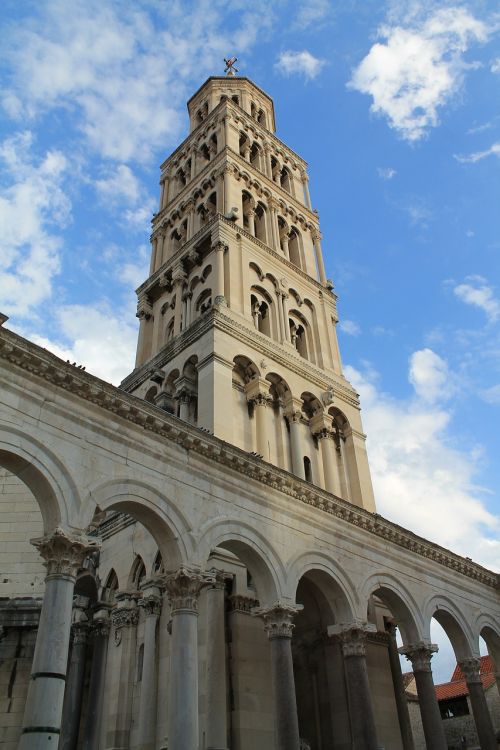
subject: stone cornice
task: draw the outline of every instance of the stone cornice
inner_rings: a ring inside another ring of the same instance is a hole
[[[500,578],[498,574],[421,537],[378,515],[356,506],[302,480],[297,477],[168,414],[159,408],[65,362],[41,347],[2,327],[0,331],[0,359],[44,381],[127,421],[202,457],[204,462],[210,461],[223,465],[242,476],[266,485],[299,503],[304,503],[343,522],[359,528],[389,544],[402,548],[480,583],[498,590]]]

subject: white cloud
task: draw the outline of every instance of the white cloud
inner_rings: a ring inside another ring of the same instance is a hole
[[[349,87],[372,97],[371,110],[388,118],[390,126],[408,141],[416,141],[424,137],[429,128],[438,125],[438,110],[445,105],[462,84],[464,71],[468,67],[462,56],[472,43],[487,41],[488,27],[461,7],[449,7],[436,10],[426,18],[414,18],[406,25],[384,25],[379,30],[379,36],[385,41],[375,43],[367,55],[353,72]]]
[[[351,367],[347,367],[344,372],[360,394],[363,407],[363,425],[368,435],[368,451],[378,510],[382,515],[423,536],[463,555],[471,555],[476,561],[493,568],[500,569],[500,519],[488,511],[480,497],[485,492],[476,486],[474,479],[479,467],[481,453],[477,447],[458,450],[453,439],[450,413],[441,407],[424,402],[419,397],[406,400],[396,400],[379,390],[373,375],[363,374]]]
[[[76,112],[79,129],[89,145],[101,155],[124,163],[150,158],[157,148],[166,146],[177,136],[184,118],[185,86],[195,72],[202,77],[204,71],[217,71],[228,49],[236,49],[242,54],[251,47],[273,21],[273,12],[266,3],[256,0],[250,11],[238,14],[236,23],[228,29],[226,9],[223,4],[202,2],[183,8],[177,3],[155,4],[154,21],[150,3],[119,3],[96,0],[46,0],[25,24],[11,34],[2,54],[9,66],[9,85],[3,92],[1,102],[8,115],[17,118],[36,117],[54,107]]]
[[[293,26],[294,28],[303,30],[314,24],[315,26],[326,18],[326,16],[332,11],[332,6],[329,0],[302,0]]]
[[[133,370],[137,338],[137,324],[129,309],[112,309],[106,301],[93,305],[68,305],[60,307],[54,312],[59,331],[56,340],[34,334],[29,337],[37,344],[46,348],[63,359],[85,366],[87,371],[109,382],[117,384]]]
[[[417,396],[425,402],[434,402],[440,399],[444,400],[450,396],[450,375],[447,363],[429,347],[422,350],[414,352],[410,358],[409,380],[414,388]]]
[[[500,404],[500,383],[484,390],[480,394],[484,401],[491,404]]]
[[[456,285],[453,290],[454,294],[461,300],[467,304],[478,307],[484,311],[489,321],[493,322],[500,318],[500,300],[495,297],[493,289],[483,277],[479,276],[470,276],[466,278],[466,282]]]
[[[379,168],[381,167],[377,168],[377,172],[380,178],[384,180],[391,180],[395,175],[396,177],[397,171],[393,168],[389,167],[385,168]]]
[[[0,295],[3,311],[10,315],[26,316],[31,313],[32,309],[50,296],[54,276],[59,272],[60,264],[61,238],[53,231],[65,226],[70,219],[71,203],[63,189],[63,185],[69,165],[64,155],[58,151],[47,151],[44,156],[36,160],[32,153],[33,138],[28,130],[13,136],[0,144],[0,159],[5,165],[3,182],[0,186]]]
[[[139,181],[130,168],[126,165],[121,164],[109,169],[105,177],[95,180],[95,189],[102,199],[115,203],[119,201],[123,201],[134,204],[138,201],[140,194],[140,185]]]
[[[315,57],[307,50],[301,51],[286,51],[281,53],[275,65],[275,68],[286,75],[299,74],[303,75],[306,79],[311,80],[315,78],[320,72],[325,63],[325,61]]]
[[[348,335],[357,336],[361,333],[361,329],[358,323],[352,320],[344,319],[339,322],[339,327],[342,332]]]
[[[496,142],[488,149],[476,152],[469,155],[455,155],[456,160],[462,163],[475,163],[483,159],[493,155],[499,157],[500,157],[500,142]]]
[[[490,68],[491,72],[495,74],[500,73],[500,57],[492,61]]]

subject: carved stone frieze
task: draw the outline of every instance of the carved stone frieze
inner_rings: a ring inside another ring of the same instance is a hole
[[[236,594],[228,597],[229,605],[229,611],[252,615],[253,611],[259,606],[259,601],[254,598]]]
[[[44,561],[47,571],[47,576],[66,576],[75,577],[85,558],[91,552],[99,549],[100,545],[97,540],[82,536],[73,536],[57,527],[52,534],[43,537],[30,540],[31,544],[38,550]]]

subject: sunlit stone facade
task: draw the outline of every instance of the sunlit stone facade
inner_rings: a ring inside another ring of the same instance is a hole
[[[135,369],[117,389],[0,327],[0,515],[2,591],[0,602],[0,742],[7,750],[45,748],[100,750],[365,750],[410,750],[414,747],[396,640],[397,627],[414,672],[426,748],[447,748],[431,674],[430,618],[435,617],[446,629],[468,681],[474,718],[483,748],[495,748],[494,727],[475,672],[482,634],[496,663],[500,665],[499,576],[388,521],[376,514],[356,391],[343,376],[336,334],[336,297],[323,265],[318,215],[310,205],[306,162],[276,137],[273,101],[247,78],[209,78],[189,101],[190,135],[162,165],[160,207],[153,219],[151,274],[138,290],[140,329]]]

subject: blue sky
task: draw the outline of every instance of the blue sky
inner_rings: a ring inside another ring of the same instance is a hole
[[[137,326],[134,289],[146,276],[149,252],[149,222],[158,202],[159,164],[187,134],[186,100],[209,75],[223,74],[223,56],[238,55],[238,68],[275,98],[278,135],[309,162],[312,201],[320,214],[326,267],[339,297],[340,341],[346,373],[359,389],[379,512],[405,526],[493,568],[500,569],[500,440],[497,426],[500,407],[500,20],[497,2],[288,1],[134,2],[45,0],[38,2],[4,0],[1,7],[0,176],[0,310],[11,317],[8,326],[116,384],[133,366]]]

